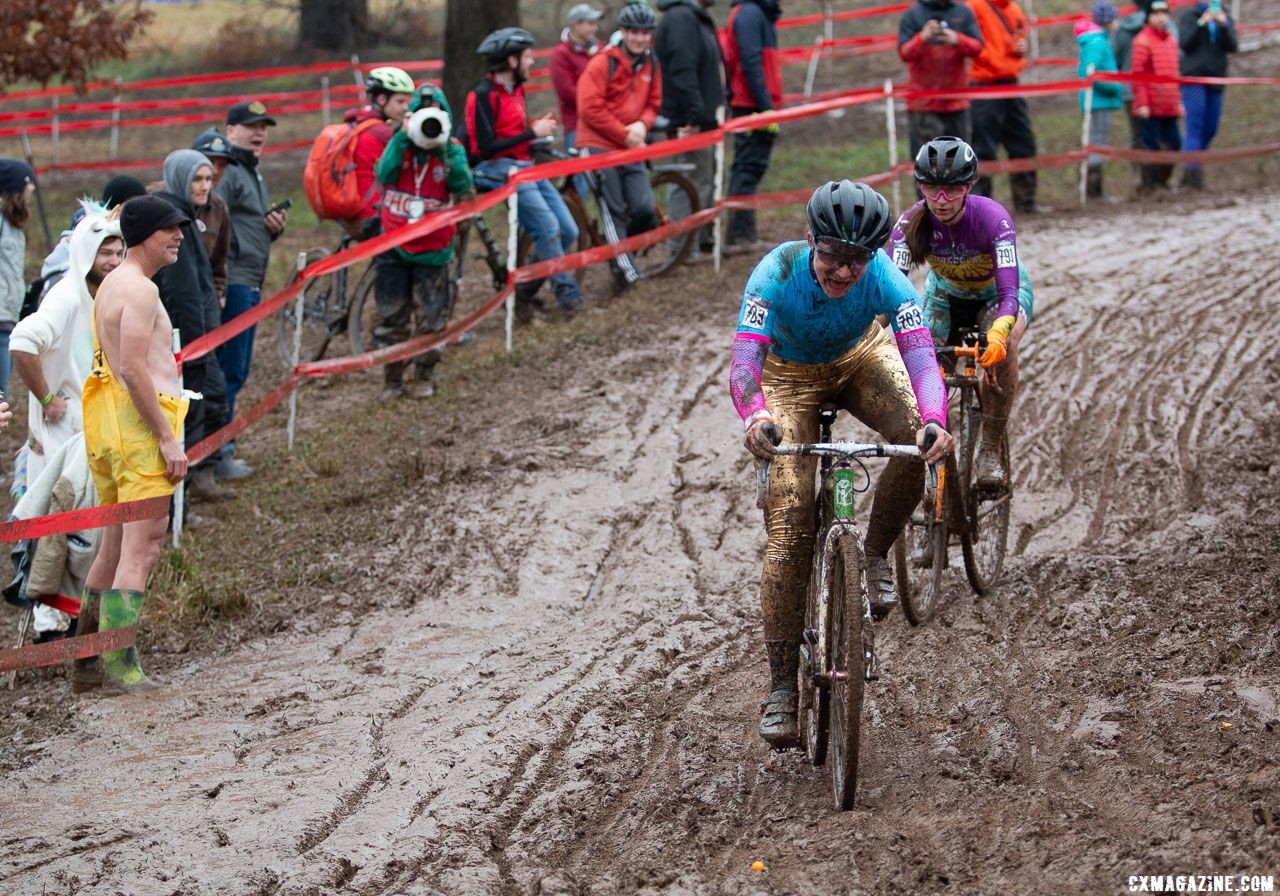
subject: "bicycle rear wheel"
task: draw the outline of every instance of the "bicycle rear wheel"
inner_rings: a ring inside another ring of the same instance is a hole
[[[346,329],[346,308],[343,293],[348,271],[340,270],[332,274],[310,280],[305,289],[302,317],[301,361],[315,361],[324,357],[332,339]],[[296,302],[290,302],[281,309],[278,316],[277,341],[282,360],[290,368],[294,361],[294,345],[296,326]],[[314,248],[306,251],[306,266],[310,265],[332,255],[328,249]],[[287,282],[286,287],[296,282],[299,275],[296,269]]]
[[[943,512],[941,521],[935,520],[935,507],[921,503],[894,545],[896,583],[905,616],[914,627],[930,620],[936,607],[941,590],[943,573],[946,567],[948,534],[947,514]],[[955,465],[949,461],[943,475],[943,499],[947,500],[947,480],[954,476]]]
[[[831,720],[830,743],[834,795],[837,808],[843,811],[852,808],[856,794],[866,662],[863,644],[863,610],[866,600],[866,573],[862,549],[845,551],[843,539],[833,542],[831,589],[829,596],[829,635],[831,646]]]
[[[1011,513],[1012,483],[1007,484],[1005,488],[995,492],[978,490],[971,480],[967,492],[967,508],[968,525],[962,536],[962,549],[966,574],[974,590],[981,595],[986,594],[999,578],[1002,571],[1006,552]],[[1007,433],[1001,441],[1000,447],[1004,469],[1010,470],[1010,453]]]
[[[562,194],[566,205],[578,229],[578,239],[571,252],[582,252],[595,246],[595,232],[590,220],[580,201],[574,195]],[[516,267],[524,266],[537,260],[534,250],[533,240],[527,231],[522,230],[517,245],[517,260]],[[527,290],[530,295],[536,292],[544,281],[540,280],[521,284],[519,288],[523,291]],[[571,272],[580,286],[586,275],[588,266],[575,269]]]
[[[700,210],[700,202],[696,186],[685,175],[672,171],[663,171],[653,174],[650,181],[659,226],[679,221]],[[684,260],[693,242],[696,231],[692,230],[673,236],[645,249],[635,252],[636,267],[646,277],[656,276],[667,271]]]
[[[359,354],[374,348],[374,332],[379,319],[379,315],[374,288],[374,267],[371,263],[354,287],[346,327],[352,354]]]

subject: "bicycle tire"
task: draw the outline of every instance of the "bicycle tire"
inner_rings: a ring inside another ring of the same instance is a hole
[[[805,752],[812,765],[819,767],[826,762],[830,721],[830,698],[829,689],[816,683],[813,676],[816,670],[826,666],[825,658],[813,656],[817,650],[818,611],[821,589],[822,551],[815,551],[806,599],[805,623],[806,643],[802,645],[798,674],[798,706],[797,725]],[[820,529],[820,540],[815,544],[822,544],[825,539],[825,531]]]
[[[831,660],[832,676],[830,691],[831,712],[830,733],[830,754],[834,797],[837,808],[842,811],[852,809],[856,793],[861,736],[862,707],[865,689],[865,658],[862,634],[864,621],[863,608],[866,603],[866,573],[861,546],[854,543],[856,550],[844,551],[844,539],[832,539],[830,560],[835,566],[832,571],[829,611],[829,642],[832,646]],[[851,575],[846,563],[851,554],[857,571],[855,585],[851,587]]]
[[[685,175],[671,171],[661,171],[652,175],[650,181],[659,227],[677,221],[700,210],[701,204],[696,186]],[[651,277],[661,275],[683,261],[688,254],[696,233],[696,229],[677,235],[634,253],[637,268],[644,277]]]
[[[934,508],[921,503],[895,544],[895,579],[904,614],[911,625],[918,626],[928,621],[935,611],[942,586],[942,578],[947,562],[947,547],[949,535],[946,511],[941,521],[934,520]],[[955,476],[955,464],[949,460],[944,471],[944,501],[953,489],[945,484]],[[915,563],[910,555],[917,547],[921,555]]]
[[[345,272],[341,270],[328,275],[313,279],[308,283],[304,294],[302,340],[299,360],[304,362],[320,360],[327,353],[330,341],[346,327],[346,307],[342,304]],[[294,357],[296,302],[289,302],[278,313],[277,342],[281,357],[286,366],[292,368]],[[330,256],[332,251],[322,248],[313,248],[306,251],[305,267]],[[292,286],[298,280],[299,272],[295,269],[285,286]]]
[[[967,489],[966,525],[961,538],[962,551],[967,578],[977,595],[985,595],[1000,578],[1006,554],[1013,491],[1011,483],[998,493],[980,492],[971,480]],[[1000,449],[1005,470],[1011,470],[1008,434],[1001,441]]]
[[[346,330],[352,354],[360,354],[374,347],[374,333],[379,317],[374,289],[374,268],[371,264],[360,278],[352,292],[352,298],[348,312]]]

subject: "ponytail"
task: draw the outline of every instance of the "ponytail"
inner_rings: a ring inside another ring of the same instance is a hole
[[[903,229],[904,241],[910,256],[910,268],[918,267],[924,264],[930,245],[934,231],[931,215],[925,203],[921,202],[908,219]]]

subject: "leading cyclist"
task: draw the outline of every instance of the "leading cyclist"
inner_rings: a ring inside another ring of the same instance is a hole
[[[784,243],[770,252],[756,267],[746,286],[733,344],[730,383],[733,404],[746,424],[745,447],[758,458],[773,461],[766,507],[768,543],[761,583],[761,601],[771,682],[759,729],[760,736],[777,749],[797,741],[796,694],[798,654],[815,534],[814,491],[816,459],[774,455],[779,441],[812,442],[817,436],[819,406],[834,401],[891,442],[924,444],[927,430],[936,436],[924,459],[933,464],[946,456],[954,441],[945,430],[946,395],[916,289],[882,251],[892,220],[888,202],[868,185],[844,180],[819,186],[807,204],[808,240]],[[906,458],[890,460],[879,480],[866,535],[867,574],[874,613],[881,619],[898,603],[886,554],[922,497],[924,469],[919,462]],[[886,314],[896,337],[892,339],[875,318]]]
[[[994,199],[968,195],[978,175],[978,159],[970,145],[956,137],[941,136],[923,145],[915,160],[915,178],[925,198],[903,213],[894,228],[889,247],[894,263],[904,272],[927,261],[931,267],[924,286],[924,318],[934,337],[951,345],[957,344],[960,330],[980,325],[987,328],[987,347],[979,362],[993,372],[998,388],[982,388],[982,425],[975,480],[980,489],[997,490],[1007,485],[1009,475],[1000,447],[1018,383],[1018,345],[1033,315],[1032,286],[1017,251],[1015,230],[1010,213]]]

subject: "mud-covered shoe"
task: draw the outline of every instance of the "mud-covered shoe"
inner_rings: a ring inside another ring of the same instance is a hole
[[[975,484],[980,491],[999,491],[1005,489],[1008,484],[1008,472],[1005,468],[999,447],[982,443],[979,449],[975,472]]]
[[[794,687],[777,687],[772,690],[767,700],[761,704],[762,717],[759,727],[759,735],[774,749],[787,749],[797,745],[799,739],[797,721],[798,696]]]
[[[887,558],[870,555],[866,555],[866,572],[872,618],[878,621],[886,618],[900,603],[896,591],[891,567]]]
[[[99,657],[95,656],[75,659],[70,679],[70,685],[72,693],[83,693],[100,687],[102,682]],[[99,629],[99,603],[101,596],[100,592],[87,588],[82,591],[80,613],[76,620],[76,636],[96,634]]]

